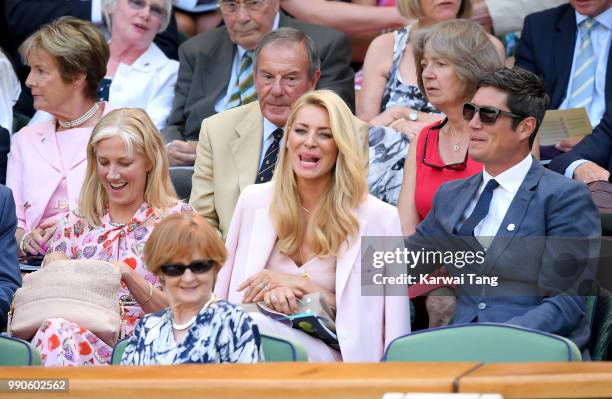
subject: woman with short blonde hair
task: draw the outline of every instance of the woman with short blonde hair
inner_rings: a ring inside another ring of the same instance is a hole
[[[260,313],[250,313],[257,323],[261,332],[288,338],[299,342],[306,348],[310,361],[379,361],[389,341],[410,331],[408,298],[404,296],[361,295],[361,260],[359,255],[362,236],[399,236],[400,232],[397,209],[367,194],[366,173],[360,141],[352,122],[351,111],[336,93],[328,90],[317,90],[303,95],[292,108],[280,150],[280,157],[271,182],[245,187],[239,198],[227,237],[228,258],[218,276],[214,294],[233,303],[263,302],[269,308],[288,315],[298,313],[298,302],[310,295],[305,301],[322,300],[330,310],[328,317],[334,319],[338,340],[337,344],[309,335],[304,331],[289,327]],[[367,317],[363,317],[363,309],[367,309]]]

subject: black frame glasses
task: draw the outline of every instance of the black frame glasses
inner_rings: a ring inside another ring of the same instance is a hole
[[[260,11],[265,3],[265,0],[247,0],[242,3],[237,2],[239,1],[220,1],[219,6],[222,11],[227,14],[233,14],[237,12],[240,7],[244,7],[247,12],[256,12]]]
[[[472,103],[467,102],[463,106],[463,110],[462,112],[464,120],[471,121],[477,113],[481,122],[486,125],[494,125],[497,121],[500,116],[506,116],[512,118],[518,118],[523,119],[529,117],[525,115],[521,115],[506,111],[501,110],[498,108],[491,106],[478,106]]]
[[[197,274],[203,274],[209,272],[213,268],[215,264],[213,260],[193,260],[190,264],[186,265],[181,263],[168,263],[161,266],[160,269],[163,274],[169,277],[178,277],[183,275],[186,269],[190,269],[192,273]]]
[[[430,129],[427,129],[424,146],[423,145],[422,162],[423,164],[430,167],[440,171],[440,170],[447,169],[455,171],[464,171],[467,167],[468,156],[468,152],[466,149],[465,157],[463,161],[459,163],[443,165],[432,164],[426,160],[428,137],[429,133],[433,130],[439,130],[446,124],[448,120],[446,119],[439,124],[440,125],[435,126]]]

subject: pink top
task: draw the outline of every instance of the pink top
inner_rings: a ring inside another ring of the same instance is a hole
[[[302,275],[306,272],[310,279],[316,284],[334,293],[335,293],[336,273],[336,257],[323,258],[317,257],[311,258],[300,267],[288,256],[281,253],[278,247],[278,241],[274,246],[269,258],[267,268],[268,270],[283,273],[294,275]]]

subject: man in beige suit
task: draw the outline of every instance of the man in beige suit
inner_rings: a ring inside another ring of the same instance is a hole
[[[279,144],[274,137],[286,123],[293,104],[302,94],[315,88],[320,75],[320,63],[313,42],[307,35],[293,28],[281,28],[269,33],[260,40],[255,51],[254,80],[258,101],[226,111],[204,119],[200,132],[190,202],[194,209],[208,220],[225,238],[239,194],[246,186],[268,180],[274,165],[265,166],[270,148]],[[367,125],[358,126],[360,134],[367,146]]]

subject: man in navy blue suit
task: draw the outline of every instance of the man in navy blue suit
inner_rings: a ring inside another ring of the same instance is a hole
[[[602,180],[608,180],[612,171],[612,110],[609,105],[601,122],[592,133],[579,142],[572,150],[553,159],[549,165],[549,169],[559,172],[570,178],[576,179],[588,184],[593,181]]]
[[[15,207],[12,192],[5,185],[0,185],[0,331],[3,331],[7,323],[7,314],[15,291],[21,284],[21,278],[18,260],[17,259],[17,246],[15,238],[15,234],[17,223]]]
[[[585,316],[585,303],[582,290],[588,286],[580,284],[593,278],[591,267],[595,262],[584,260],[598,257],[597,239],[601,234],[599,215],[586,186],[542,167],[529,153],[545,111],[547,98],[541,79],[526,70],[502,68],[482,78],[471,102],[464,105],[463,115],[472,130],[469,148],[470,157],[484,165],[483,172],[467,179],[454,181],[443,185],[435,195],[432,211],[407,241],[408,247],[414,250],[422,248],[439,249],[444,240],[459,241],[484,254],[484,262],[469,267],[481,276],[498,277],[504,286],[475,284],[459,287],[454,323],[488,322],[505,323],[556,334],[570,338],[583,350],[586,346],[591,332]],[[445,264],[452,277],[465,274],[467,269],[456,263]],[[428,272],[437,265],[420,265],[414,270],[418,273]]]
[[[609,56],[612,36],[612,0],[571,0],[568,4],[526,16],[516,55],[516,65],[542,76],[550,99],[549,109],[560,109],[586,107],[592,126],[598,125],[606,107],[612,100],[612,64]]]

